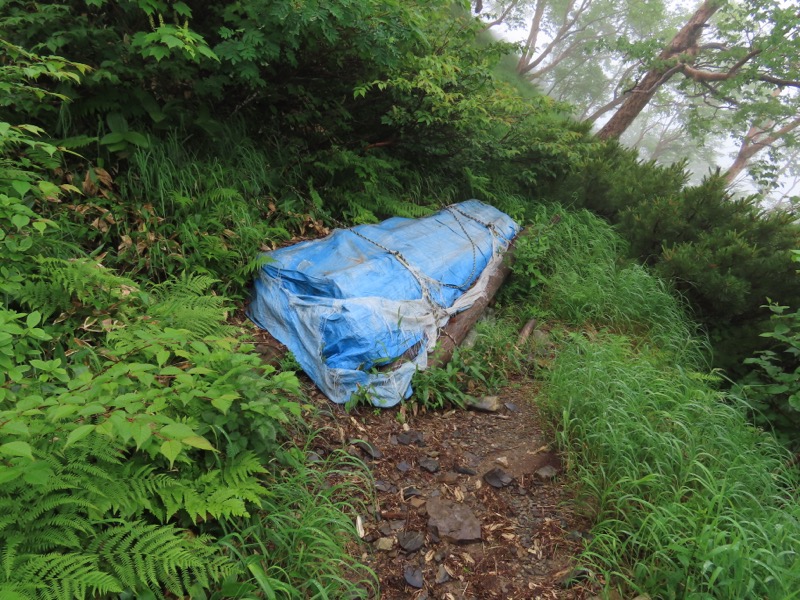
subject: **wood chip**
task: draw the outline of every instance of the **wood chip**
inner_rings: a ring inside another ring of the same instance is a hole
[[[356,518],[356,526],[359,537],[363,539],[364,538],[366,534],[364,529],[362,517],[359,514]]]

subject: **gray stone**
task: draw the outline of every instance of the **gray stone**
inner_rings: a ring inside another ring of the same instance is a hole
[[[571,588],[579,583],[592,577],[592,572],[583,568],[576,567],[560,578],[557,583],[561,587],[565,589]]]
[[[558,470],[548,464],[535,472],[535,477],[542,481],[550,481],[558,474]]]
[[[377,491],[387,493],[395,492],[397,487],[385,481],[380,480],[375,482],[375,487]]]
[[[483,478],[486,483],[496,488],[502,488],[511,484],[514,478],[501,468],[494,468],[484,474]]]
[[[575,530],[571,530],[565,537],[566,540],[574,542],[578,542],[582,541],[583,537],[582,532]]]
[[[467,398],[466,403],[467,408],[482,412],[488,412],[493,413],[498,412],[502,406],[499,396],[486,396],[482,398],[477,399],[470,397]]]
[[[404,569],[404,577],[407,584],[412,587],[419,589],[423,587],[424,583],[422,572],[420,568],[410,565],[406,565]]]
[[[539,329],[535,329],[532,333],[532,336],[536,346],[538,347],[550,345],[550,335],[544,331]]]
[[[361,440],[351,440],[350,444],[358,448],[364,452],[369,458],[374,459],[379,459],[383,457],[382,452],[378,448],[371,444],[365,441]]]
[[[435,583],[438,584],[442,584],[447,582],[450,580],[450,576],[443,564],[440,564],[436,574]]]
[[[377,540],[376,549],[380,551],[388,551],[392,549],[394,545],[394,540],[389,537],[382,537]]]
[[[410,431],[401,433],[396,436],[397,441],[399,444],[406,445],[416,444],[422,446],[424,445],[423,434],[417,431],[411,430]]]
[[[427,501],[427,510],[429,517],[428,526],[436,532],[438,537],[453,542],[462,543],[482,540],[480,523],[471,510],[465,505],[451,501],[438,498],[433,498]]]
[[[388,521],[382,521],[378,526],[379,531],[385,536],[390,536],[393,532],[391,525]]]
[[[447,471],[449,472],[444,473],[439,477],[439,481],[446,484],[452,485],[458,482],[458,478],[459,478],[458,474],[452,471]]]
[[[406,531],[398,533],[397,538],[399,544],[402,549],[409,553],[417,551],[423,546],[425,539],[424,533],[417,531]]]
[[[367,543],[371,543],[375,541],[380,537],[380,533],[376,531],[371,531],[373,532],[366,533],[363,538],[363,540]]]
[[[405,473],[406,472],[411,469],[411,465],[406,461],[402,461],[396,465],[396,468],[400,471]]]
[[[440,467],[438,461],[432,458],[425,458],[419,461],[420,467],[429,472],[434,473],[438,471]]]
[[[405,487],[401,490],[402,498],[405,500],[415,497],[423,495],[421,491],[416,488],[412,486]]]

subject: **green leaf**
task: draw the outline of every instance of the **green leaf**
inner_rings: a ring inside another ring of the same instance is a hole
[[[42,181],[38,183],[39,190],[47,197],[56,198],[60,195],[61,189],[56,185],[50,182],[46,181]]]
[[[31,435],[30,434],[28,426],[24,421],[18,420],[12,420],[0,427],[0,431],[4,434],[27,436]]]
[[[238,394],[232,393],[228,394],[224,394],[211,399],[211,404],[220,411],[224,414],[226,414],[235,400],[239,397]]]
[[[3,465],[0,465],[0,485],[14,480],[20,477],[23,473],[23,469],[16,467],[7,467]]]
[[[26,318],[26,324],[28,328],[32,328],[39,324],[41,320],[41,312],[35,311],[28,314]]]
[[[139,421],[135,421],[131,426],[132,436],[139,450],[145,442],[152,437],[152,428],[150,427],[150,423]]]
[[[66,448],[88,436],[95,429],[95,425],[87,424],[78,427],[72,431],[68,435],[65,447]]]
[[[181,442],[186,445],[205,450],[216,451],[209,441],[203,437],[194,435],[182,439]]]
[[[27,215],[15,214],[11,218],[12,224],[19,230],[26,226],[30,223],[30,219]]]
[[[182,423],[176,423],[172,423],[165,426],[160,430],[160,434],[168,438],[180,440],[191,436],[195,436],[196,434],[192,428]]]
[[[106,119],[110,129],[112,132],[121,133],[126,133],[128,130],[128,125],[127,121],[123,115],[119,113],[109,113]]]
[[[22,476],[25,482],[31,485],[44,485],[49,482],[54,473],[45,461],[39,461],[25,466],[24,472]]]
[[[82,408],[80,405],[72,404],[63,404],[61,405],[50,408],[47,412],[47,417],[49,421],[54,422],[59,421],[72,416]]]
[[[18,193],[20,197],[24,197],[26,193],[30,191],[32,187],[30,183],[26,181],[15,180],[10,183],[14,190]]]
[[[181,442],[176,440],[169,440],[162,443],[160,449],[160,453],[164,455],[170,462],[170,467],[173,467],[174,461],[180,453],[183,446]]]
[[[161,350],[156,353],[156,359],[159,366],[163,366],[167,361],[170,357],[171,353],[167,350]]]
[[[142,134],[134,131],[130,131],[124,134],[124,140],[138,147],[145,148],[149,148],[149,140]]]
[[[185,46],[185,43],[180,39],[172,35],[168,34],[162,37],[160,41],[166,45],[171,49],[173,48]]]
[[[125,140],[124,133],[114,132],[106,135],[100,140],[100,144],[107,145],[119,144]]]
[[[0,446],[0,454],[4,454],[10,456],[26,457],[33,460],[32,450],[29,443],[21,441],[15,441],[13,442],[9,442]]]

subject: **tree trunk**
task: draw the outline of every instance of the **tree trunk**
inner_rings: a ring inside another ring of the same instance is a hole
[[[755,141],[761,131],[755,126],[751,126],[743,141],[742,142],[736,157],[734,161],[723,176],[727,183],[732,183],[741,172],[748,164],[753,155],[760,149]]]
[[[704,27],[708,21],[720,8],[719,0],[705,0],[686,24],[659,55],[655,65],[629,93],[626,99],[608,122],[596,135],[601,139],[618,139],[650,101],[660,87],[678,71],[680,65],[678,61],[682,54],[690,58],[696,54],[698,41]]]
[[[731,183],[749,164],[753,156],[766,148],[770,147],[785,136],[793,131],[800,126],[800,117],[778,128],[771,130],[767,128],[774,128],[774,123],[770,122],[767,126],[763,128],[753,125],[748,132],[743,141],[733,163],[723,176],[728,183]]]

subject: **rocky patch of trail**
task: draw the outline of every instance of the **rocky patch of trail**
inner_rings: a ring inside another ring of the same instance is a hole
[[[569,492],[563,486],[561,461],[542,432],[535,402],[535,382],[519,381],[504,390],[487,410],[432,412],[414,415],[396,410],[375,411],[363,408],[350,414],[328,403],[324,418],[329,444],[348,443],[350,450],[371,465],[378,503],[373,513],[362,515],[360,524],[367,550],[362,559],[375,570],[381,581],[382,599],[507,599],[540,598],[577,599],[592,596],[580,571],[574,569],[574,557],[582,548],[589,524],[572,511]]]

